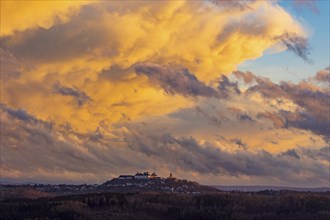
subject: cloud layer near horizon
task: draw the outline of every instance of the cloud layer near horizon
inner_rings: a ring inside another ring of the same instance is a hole
[[[269,49],[290,50],[309,63],[307,35],[301,25],[287,12],[275,2],[259,1],[248,1],[238,5],[215,1],[123,2],[76,2],[56,6],[43,3],[34,15],[30,6],[17,6],[12,2],[0,2],[12,19],[1,19],[1,107],[1,174],[3,179],[18,180],[35,180],[57,182],[103,181],[120,173],[128,173],[140,170],[156,170],[165,177],[170,172],[205,183],[218,183],[237,184],[242,180],[250,184],[271,183],[294,185],[298,181],[303,186],[318,186],[327,184],[329,160],[325,155],[329,150],[329,88],[329,68],[319,71],[312,80],[296,83],[282,82],[278,84],[249,72],[236,71],[237,65],[249,59],[256,59]],[[23,22],[24,16],[29,16],[28,22]]]

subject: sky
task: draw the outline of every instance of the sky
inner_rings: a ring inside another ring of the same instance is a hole
[[[1,1],[0,57],[1,169],[1,181],[56,183],[100,183],[122,174],[133,174],[139,171],[155,172],[166,178],[171,172],[175,177],[212,185],[262,185],[306,187],[329,186],[330,174],[330,137],[329,8],[329,1],[260,1],[256,0],[238,1],[206,0],[190,1]]]

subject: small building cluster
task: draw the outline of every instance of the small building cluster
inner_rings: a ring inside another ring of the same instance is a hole
[[[142,172],[138,172],[134,175],[121,175],[117,178],[120,179],[126,179],[124,180],[133,179],[159,179],[160,177],[159,178],[155,172],[154,172],[151,174],[148,173],[150,172],[146,172],[140,173]]]

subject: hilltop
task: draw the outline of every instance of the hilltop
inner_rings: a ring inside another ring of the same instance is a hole
[[[17,184],[1,184],[2,199],[11,198],[32,198],[49,197],[65,195],[70,195],[92,193],[103,193],[107,192],[118,193],[129,193],[148,192],[169,193],[194,194],[215,192],[220,191],[213,187],[201,185],[196,182],[185,180],[175,178],[171,176],[166,178],[160,177],[154,173],[150,175],[148,172],[141,173],[139,172],[134,175],[120,175],[119,177],[106,181],[101,184],[83,184],[79,185],[67,184],[36,184],[38,183],[30,184],[25,184],[21,185]]]
[[[188,194],[190,193],[195,194],[200,193],[213,192],[220,191],[215,188],[207,186],[201,185],[199,183],[191,181],[178,179],[174,178],[165,178],[133,179],[125,179],[115,178],[102,184],[98,188],[105,191],[114,192],[152,192],[175,193],[184,193]]]

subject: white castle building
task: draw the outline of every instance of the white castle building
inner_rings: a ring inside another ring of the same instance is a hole
[[[154,172],[151,174],[148,173],[150,172],[146,172],[140,173],[142,172],[138,172],[134,175],[121,175],[117,178],[120,179],[126,179],[124,180],[131,179],[155,179],[160,178],[160,176],[159,178],[155,172]]]

